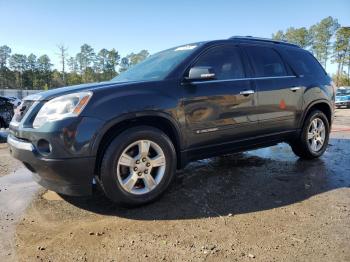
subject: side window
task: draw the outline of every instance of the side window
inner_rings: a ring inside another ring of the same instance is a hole
[[[216,75],[216,79],[220,80],[244,78],[245,76],[243,66],[238,48],[233,46],[222,46],[220,47],[216,47],[211,49],[207,52],[199,57],[197,61],[194,66],[208,66],[212,67]]]
[[[280,56],[275,50],[269,47],[254,46],[250,46],[246,48],[246,49],[249,56],[252,62],[256,77],[266,77],[287,76],[288,74],[285,65]]]
[[[326,74],[323,68],[322,67],[312,55],[308,52],[300,49],[301,50],[293,49],[289,49],[285,51],[288,55],[288,58],[289,62],[297,72],[299,74],[304,75],[308,75],[323,76]]]
[[[6,103],[4,99],[0,98],[0,106],[4,106]]]

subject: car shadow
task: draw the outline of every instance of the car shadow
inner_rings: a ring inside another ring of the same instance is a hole
[[[67,201],[73,205],[99,214],[123,217],[138,220],[160,220],[193,219],[241,214],[266,210],[285,206],[299,202],[321,193],[343,187],[350,187],[350,156],[348,150],[350,146],[350,140],[342,139],[331,139],[329,147],[324,155],[319,159],[307,161],[298,159],[293,153],[288,145],[282,144],[273,147],[198,161],[190,164],[184,170],[179,171],[174,182],[162,197],[151,204],[131,209],[118,207],[110,201],[101,193],[97,191],[90,197],[79,197],[61,196]]]

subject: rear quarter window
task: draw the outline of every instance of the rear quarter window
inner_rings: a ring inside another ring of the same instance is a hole
[[[316,59],[312,54],[304,50],[300,49],[294,49],[289,48],[284,51],[286,53],[288,61],[298,75],[311,76],[324,77],[326,74],[325,70],[322,67]]]

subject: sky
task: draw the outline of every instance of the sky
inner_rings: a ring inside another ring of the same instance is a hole
[[[249,35],[270,38],[272,33],[280,29],[284,30],[289,27],[308,27],[326,17],[331,16],[336,17],[342,26],[350,26],[350,0],[312,0],[308,1],[296,0],[288,1],[268,0],[264,1],[252,0],[238,1],[208,0],[190,1],[178,0],[174,1],[158,0],[137,1],[133,0],[122,1],[110,0],[0,0],[0,46],[5,44],[11,47],[13,53],[29,54],[33,53],[37,55],[48,54],[55,66],[59,67],[57,44],[63,44],[68,47],[68,54],[75,55],[79,50],[80,46],[85,43],[91,45],[97,52],[102,48],[116,48],[122,56],[145,49],[152,53],[175,46],[198,41],[218,39],[225,39],[234,35]],[[335,71],[335,66],[329,66],[328,71]]]

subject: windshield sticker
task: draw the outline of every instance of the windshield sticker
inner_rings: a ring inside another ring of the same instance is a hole
[[[191,50],[197,47],[197,45],[185,45],[187,46],[182,46],[175,49],[174,51],[178,51]]]

